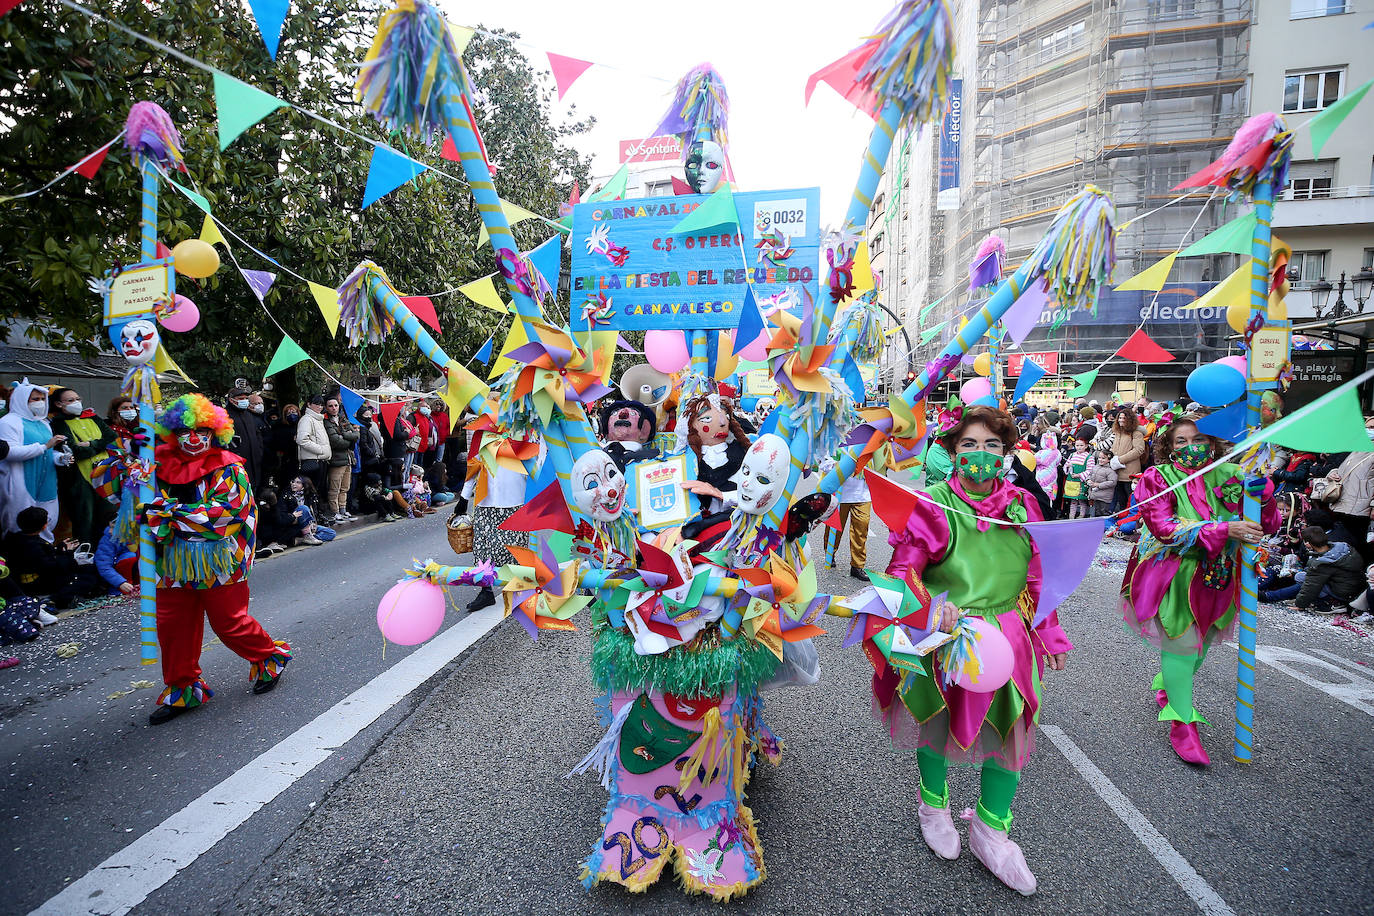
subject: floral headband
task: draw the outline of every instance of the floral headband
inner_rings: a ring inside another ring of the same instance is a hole
[[[953,430],[963,421],[963,407],[957,398],[952,398],[944,408],[940,410],[937,416],[937,423],[941,433],[947,433]]]

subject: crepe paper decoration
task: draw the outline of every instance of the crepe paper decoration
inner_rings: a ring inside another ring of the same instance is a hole
[[[1251,252],[1252,237],[1258,222],[1258,212],[1252,211],[1228,222],[1208,234],[1179,253],[1180,258],[1206,254],[1234,253],[1248,256]]]
[[[561,272],[561,255],[563,238],[559,235],[555,235],[547,240],[531,251],[526,256],[543,280],[544,287],[551,291],[556,291],[559,285]]]
[[[434,305],[431,299],[424,296],[413,296],[409,297],[401,297],[401,301],[407,306],[417,319],[429,326],[437,333],[442,333],[438,320]]]
[[[287,334],[280,342],[263,375],[268,377],[310,358],[308,354]]]
[[[1175,357],[1159,345],[1140,327],[1121,346],[1114,355],[1139,363],[1161,363],[1173,361]]]
[[[552,483],[541,489],[535,497],[519,507],[512,515],[498,526],[503,530],[517,532],[548,531],[558,531],[571,534],[576,530],[573,520],[559,484],[556,478]],[[552,461],[546,461],[545,466],[552,468]]]
[[[695,66],[675,84],[673,97],[666,112],[653,132],[654,136],[674,135],[683,141],[684,150],[695,140],[713,139],[724,150],[728,147],[727,128],[729,101],[723,80],[708,62]]]
[[[1003,316],[1001,323],[1007,337],[1018,347],[1038,323],[1049,300],[1045,284],[1035,279]]]
[[[1137,290],[1159,292],[1167,281],[1173,265],[1178,256],[1178,252],[1172,252],[1162,259],[1131,277],[1116,287],[1117,291],[1133,291]]]
[[[822,83],[828,85],[858,109],[871,117],[876,117],[879,106],[873,94],[865,90],[858,81],[861,72],[876,47],[875,43],[866,43],[813,73],[808,78],[804,93],[804,101],[808,106],[815,88]]]
[[[1011,400],[1013,404],[1020,402],[1031,388],[1047,374],[1046,369],[1040,366],[1034,359],[1024,358],[1021,365],[1021,371]]]
[[[1307,126],[1310,132],[1314,159],[1319,159],[1325,144],[1332,134],[1360,102],[1374,85],[1374,80],[1370,80],[1352,92],[1348,93],[1321,111],[1308,122]]]
[[[491,275],[470,282],[458,288],[460,292],[474,302],[485,307],[504,315],[509,313],[509,307],[501,298],[494,285]]]
[[[1075,375],[1071,375],[1071,379],[1075,382],[1075,388],[1071,391],[1067,392],[1065,396],[1071,398],[1086,397],[1095,381],[1100,370],[1100,366],[1099,368]]]
[[[1114,206],[1108,196],[1093,185],[1089,185],[1068,202],[1056,215],[1049,229],[1028,258],[1033,270],[1044,273],[1049,291],[1065,310],[1094,309],[1100,288],[1109,284],[1115,265],[1116,216]]]
[[[1199,419],[1196,424],[1198,431],[1225,440],[1234,442],[1244,438],[1247,433],[1247,417],[1248,409],[1246,401],[1243,399],[1229,406],[1211,413]]]
[[[489,336],[476,354],[474,354],[473,360],[486,364],[491,360],[493,353],[494,333]]]
[[[168,179],[168,183],[178,190],[207,215],[211,214],[211,207],[207,199],[200,193],[184,186],[175,181]]]
[[[87,179],[93,179],[104,161],[114,141],[111,141],[90,154],[78,162],[73,170]]]
[[[281,34],[289,7],[289,0],[248,0],[256,24],[271,58],[275,61]]]
[[[1374,451],[1374,443],[1366,433],[1358,395],[1357,386],[1374,375],[1374,370],[1369,370],[1354,379],[1323,395],[1309,404],[1248,437],[1239,447],[1246,448],[1263,441],[1311,453],[1326,454],[1355,451],[1365,452]]]
[[[918,498],[914,492],[875,472],[870,468],[865,468],[864,475],[870,489],[872,508],[890,532],[900,532],[904,530],[918,503]]]
[[[919,123],[938,119],[944,112],[954,64],[953,24],[950,9],[944,0],[903,0],[882,21],[869,44],[872,50],[859,69],[857,84],[864,92],[873,94],[877,107],[895,106],[899,113],[895,126],[912,128]]]
[[[126,120],[124,138],[125,145],[132,155],[136,164],[141,164],[145,160],[163,167],[185,170],[181,138],[167,112],[154,102],[140,101],[132,105]]]
[[[276,275],[272,272],[240,268],[240,271],[248,285],[260,302],[264,301],[266,295],[273,285]]]
[[[1041,590],[1032,625],[1038,626],[1068,597],[1077,589],[1091,567],[1105,534],[1105,521],[1101,517],[1066,521],[1026,523],[1023,527],[1037,545],[1041,567]]]
[[[392,297],[399,308],[405,308],[385,272],[370,260],[359,263],[338,288],[341,324],[345,331],[350,346],[357,347],[365,343],[378,344],[394,329],[397,317],[378,301],[374,301],[371,288],[375,280],[384,292]]]
[[[738,355],[764,332],[764,322],[751,284],[746,289],[746,297],[741,309],[740,319],[735,332],[732,354]]]
[[[357,420],[356,413],[366,402],[366,398],[346,386],[340,386],[339,399],[344,415],[353,420]]]
[[[382,145],[374,145],[361,208],[365,209],[370,205],[423,173],[429,167]]]
[[[576,79],[591,66],[593,62],[557,54],[550,52],[546,52],[555,81],[557,89],[557,96],[560,101]]]
[[[516,320],[512,324],[501,349],[498,353],[496,361],[489,373],[488,379],[494,379],[500,376],[516,363],[514,359],[510,358],[510,354],[528,342],[524,321]]]
[[[739,220],[732,190],[729,185],[724,184],[671,229],[672,235],[685,234],[728,226],[739,227]]]
[[[203,219],[202,226],[199,236],[200,240],[212,245],[217,243],[222,244],[228,247],[227,241],[212,216],[207,213]]]
[[[330,331],[332,336],[337,334],[340,321],[340,299],[338,291],[322,285],[307,281],[309,289]]]
[[[279,108],[286,107],[286,103],[268,93],[219,71],[214,71],[213,80],[220,151],[225,150],[242,133]]]

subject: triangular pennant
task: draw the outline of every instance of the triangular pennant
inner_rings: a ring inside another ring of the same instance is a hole
[[[1178,256],[1178,252],[1174,252],[1115,287],[1116,291],[1132,291],[1137,290],[1159,292],[1167,280],[1175,260]]]
[[[671,175],[670,178],[673,196],[680,196],[691,195],[696,193],[690,184],[676,175]]]
[[[267,271],[253,270],[240,268],[240,272],[260,302],[264,301],[275,280],[275,274]]]
[[[878,44],[871,41],[853,50],[810,75],[805,88],[804,100],[807,105],[817,85],[822,82],[830,86],[850,103],[871,116],[876,112],[877,108],[874,98],[860,83],[859,75]]]
[[[425,165],[382,145],[374,145],[362,203],[363,209],[415,178],[427,169]]]
[[[1228,222],[1197,241],[1179,253],[1180,258],[1206,254],[1234,253],[1248,256],[1251,252],[1253,236],[1258,223],[1258,211],[1252,211]]]
[[[3,16],[16,7],[23,0],[0,0],[0,16]]]
[[[249,0],[249,5],[261,36],[272,59],[276,58],[280,37],[289,7],[289,0]]]
[[[210,215],[206,214],[203,220],[201,231],[199,235],[200,240],[212,245],[218,243],[227,246],[227,242],[218,226]]]
[[[489,336],[476,354],[474,354],[473,360],[485,364],[491,360],[493,353],[494,333]]]
[[[1374,452],[1374,442],[1369,439],[1364,426],[1357,386],[1374,375],[1374,370],[1370,370],[1322,396],[1300,409],[1247,438],[1238,448],[1245,449],[1259,442],[1266,442],[1316,454],[1334,454],[1351,451]]]
[[[1374,85],[1374,80],[1370,80],[1352,92],[1348,93],[1324,109],[1309,121],[1308,126],[1310,130],[1313,150],[1313,158],[1320,158],[1323,147],[1332,134],[1364,97]]]
[[[546,51],[556,84],[558,99],[561,100],[566,92],[577,78],[591,66],[591,62]]]
[[[401,301],[407,306],[417,319],[431,328],[437,333],[442,333],[432,300],[423,296],[412,296],[410,297],[401,297]]]
[[[598,191],[590,195],[588,202],[619,199],[624,196],[627,186],[629,175],[628,164],[622,164],[620,168],[610,180]]]
[[[575,529],[571,515],[559,485],[556,480],[526,504],[519,507],[514,514],[502,522],[498,527],[506,531],[523,532],[550,530],[572,534]]]
[[[191,385],[196,384],[175,361],[166,350],[165,346],[159,346],[155,352],[153,363],[154,369],[158,374],[174,374],[179,376]]]
[[[397,419],[404,406],[403,402],[383,402],[379,404],[379,412],[381,416],[384,430],[384,435],[389,438],[393,435]]]
[[[263,374],[265,378],[308,359],[309,355],[287,334],[282,340]]]
[[[470,27],[451,25],[449,29],[457,55],[461,57],[474,34],[475,30]]]
[[[199,208],[207,214],[211,214],[211,208],[208,200],[201,194],[170,179],[166,180],[174,187],[189,199]]]
[[[537,463],[533,475],[526,474],[524,493],[525,502],[532,502],[541,494],[551,486],[559,483],[553,460],[546,460]]]
[[[1141,328],[1136,330],[1122,345],[1114,355],[1139,363],[1162,363],[1174,361],[1175,357],[1165,349],[1161,347]]]
[[[549,288],[555,291],[559,288],[561,269],[561,254],[563,238],[559,235],[555,235],[528,253],[528,259],[543,277]]]
[[[356,413],[366,402],[364,397],[346,386],[341,386],[339,393],[339,398],[342,410],[345,416],[352,420],[357,421]]]
[[[524,322],[518,319],[512,324],[496,360],[489,373],[489,379],[497,378],[510,367],[516,362],[508,357],[509,353],[529,342],[526,335]]]
[[[1242,301],[1248,304],[1250,300],[1250,280],[1251,266],[1250,262],[1245,262],[1212,289],[1182,309],[1198,309],[1212,307],[1224,310],[1235,302]]]
[[[460,163],[461,159],[451,135],[446,133],[443,145],[441,151],[441,157],[446,160]]]
[[[527,209],[515,204],[502,200],[501,205],[508,226],[513,226],[525,220],[533,218],[538,219],[538,215]],[[489,232],[484,222],[479,232],[478,245],[484,244],[489,238]]]
[[[309,289],[332,335],[337,334],[340,318],[341,307],[337,290],[322,285],[307,281]]]
[[[854,289],[848,298],[851,301],[876,288],[876,282],[871,266],[871,259],[869,249],[866,241],[860,241],[855,252],[851,276]]]
[[[948,322],[948,320],[932,327],[921,332],[920,339],[920,345],[925,346],[938,335]]]
[[[157,241],[155,245],[155,256],[159,259],[164,259],[173,257],[172,252],[163,242]]]
[[[103,146],[81,160],[74,168],[77,173],[88,179],[93,179],[104,161],[113,143]]]
[[[214,71],[213,80],[220,150],[225,150],[241,134],[278,108],[285,107],[286,103],[257,88],[218,71]]]
[[[1199,432],[1229,441],[1238,441],[1246,436],[1248,407],[1247,402],[1243,399],[1223,409],[1212,412],[1197,421],[1196,426]]]
[[[1023,526],[1037,545],[1041,566],[1041,590],[1032,626],[1038,626],[1081,584],[1091,566],[1105,534],[1105,521],[1099,517],[1069,521],[1030,523]]]
[[[671,234],[675,235],[705,230],[723,226],[739,226],[739,221],[732,190],[728,184],[724,184],[670,230]]]
[[[507,314],[509,309],[496,290],[491,276],[487,276],[458,287],[461,293],[474,302],[502,314]]]
[[[1020,402],[1031,388],[1047,374],[1045,369],[1032,359],[1025,357],[1022,361],[1020,375],[1011,400],[1013,404]]]
[[[764,330],[764,321],[751,285],[747,285],[738,326],[736,330],[732,350],[733,355],[737,355],[747,346],[757,339]]]
[[[1075,398],[1087,396],[1098,375],[1100,368],[1070,376],[1077,386],[1073,390],[1066,393],[1066,397]]]
[[[989,252],[969,265],[969,288],[971,292],[983,286],[989,285],[1000,281],[1000,253],[995,250]]]
[[[869,486],[873,511],[878,515],[890,532],[900,532],[904,530],[919,500],[915,493],[876,472],[871,468],[865,468],[863,472]]]
[[[1169,190],[1174,191],[1185,189],[1205,187],[1216,183],[1218,175],[1223,169],[1219,161],[1213,161]]]
[[[1038,323],[1048,302],[1048,293],[1044,282],[1036,278],[1022,293],[1002,317],[1001,324],[1009,338],[1018,346]]]
[[[490,388],[464,367],[454,360],[450,360],[444,368],[445,382],[439,393],[449,410],[450,432],[456,425],[459,418],[465,411],[477,408],[490,395]]]

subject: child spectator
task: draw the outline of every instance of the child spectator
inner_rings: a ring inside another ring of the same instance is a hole
[[[1345,611],[1346,605],[1365,590],[1366,582],[1362,560],[1349,544],[1329,541],[1325,531],[1314,525],[1303,529],[1302,538],[1310,557],[1305,570],[1297,575],[1298,584],[1276,592],[1281,598],[1294,597],[1297,608],[1303,610],[1310,608],[1315,614],[1328,615]]]
[[[1117,476],[1110,463],[1113,456],[1111,450],[1103,448],[1097,453],[1096,460],[1088,472],[1087,481],[1092,508],[1092,517],[1104,517],[1110,514],[1110,505],[1115,491]]]
[[[1086,481],[1092,462],[1088,440],[1080,435],[1074,442],[1074,450],[1064,462],[1065,478],[1063,494],[1068,507],[1068,519],[1088,518],[1088,509],[1089,493]]]
[[[376,512],[380,522],[395,522],[410,514],[410,507],[400,492],[385,485],[380,474],[373,472],[365,475],[364,492],[365,505],[368,511]]]
[[[291,481],[289,493],[279,494],[279,517],[290,519],[292,525],[296,526],[296,537],[300,544],[308,546],[319,546],[326,541],[318,536],[319,528],[316,522],[317,517],[318,498],[312,481],[304,475],[299,475]],[[332,540],[332,535],[327,540]]]
[[[0,557],[0,645],[7,645],[18,642],[27,642],[37,637],[41,628],[56,623],[57,619],[51,612],[51,605],[28,596],[10,576],[9,568],[4,559]]]
[[[431,493],[424,479],[424,469],[418,465],[412,465],[410,476],[404,491],[404,496],[409,501],[410,517],[422,516],[432,514],[437,510],[433,509],[430,504]]]
[[[48,522],[48,511],[38,506],[30,506],[19,513],[16,519],[19,530],[7,536],[4,543],[4,554],[12,566],[20,586],[27,593],[50,596],[54,607],[65,610],[81,599],[99,596],[105,594],[105,583],[93,567],[79,565],[74,556],[78,543],[69,539],[60,546],[49,543],[41,537]]]
[[[96,547],[94,559],[96,570],[113,591],[126,597],[132,596],[139,591],[136,584],[138,559],[137,554],[128,546],[119,541],[116,531],[116,523],[111,522],[104,531]]]

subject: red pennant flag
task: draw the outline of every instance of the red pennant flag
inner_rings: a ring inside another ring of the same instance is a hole
[[[548,52],[546,52],[551,66],[560,100],[576,79],[591,66],[592,62]]]
[[[877,47],[877,41],[871,41],[850,52],[836,61],[813,73],[808,79],[805,91],[805,102],[809,104],[811,96],[818,83],[823,82],[830,86],[853,105],[871,116],[876,116],[877,107],[875,99],[856,82],[859,73]]]
[[[428,297],[420,296],[412,296],[410,297],[401,297],[401,300],[419,320],[430,327],[437,333],[442,333],[433,303]]]
[[[2,17],[18,5],[23,0],[0,0],[0,17]]]
[[[1143,329],[1137,329],[1118,350],[1115,355],[1140,363],[1161,363],[1173,361],[1175,357],[1152,340]]]
[[[386,436],[390,437],[395,429],[396,421],[404,405],[402,402],[384,402],[379,405],[379,409],[383,422]]]
[[[457,162],[461,160],[451,135],[446,134],[441,153],[442,158],[446,160]]]
[[[516,512],[498,526],[502,530],[518,532],[526,532],[540,530],[549,530],[572,534],[575,530],[572,518],[562,493],[560,485],[555,481],[538,494],[528,503],[519,507]]]
[[[833,529],[837,532],[842,532],[841,521],[841,517],[839,511],[835,511],[828,516],[823,523],[826,526]]]
[[[158,259],[163,259],[172,257],[172,252],[166,245],[159,241],[156,243],[155,254]]]
[[[571,191],[569,201],[569,205],[576,205],[581,202],[580,193],[579,181],[575,178]]]
[[[918,498],[912,491],[884,477],[870,468],[865,468],[864,473],[870,489],[872,508],[892,533],[904,530],[911,515],[915,510]]]
[[[673,192],[675,196],[696,194],[695,190],[684,180],[673,174],[671,177]]]
[[[74,170],[87,179],[93,179],[103,163],[112,144],[107,144],[80,161]],[[0,0],[1,8],[6,0]],[[0,15],[4,14],[4,10],[0,8]]]
[[[1212,162],[1169,190],[1173,191],[1210,186],[1215,183],[1219,170],[1219,163]]]

